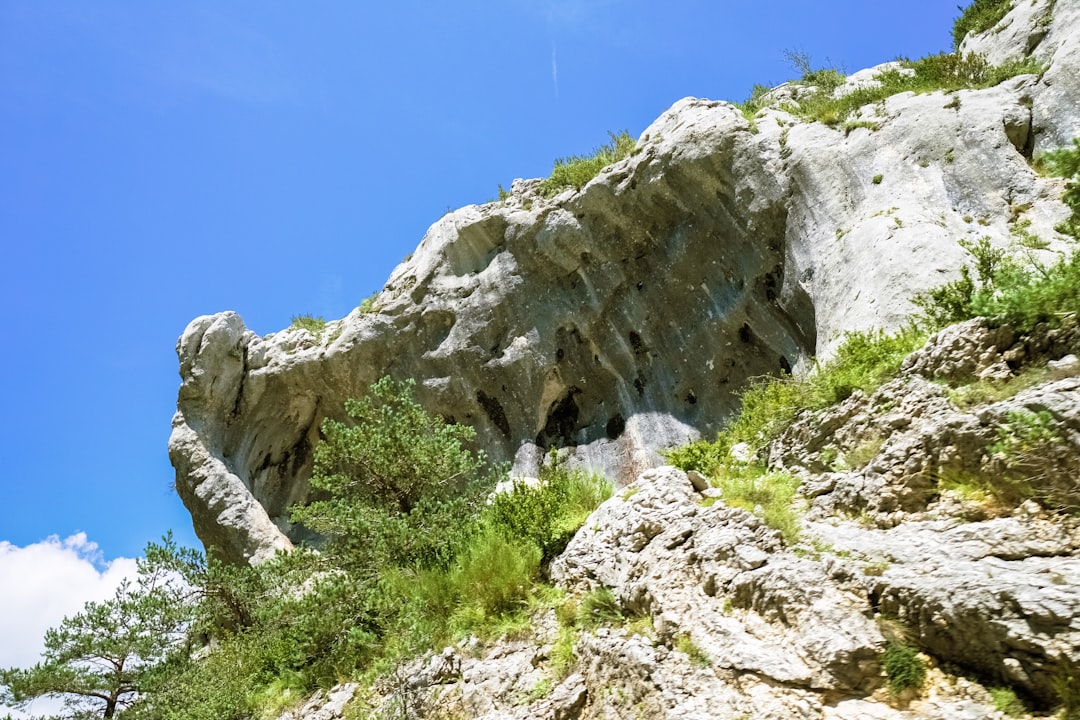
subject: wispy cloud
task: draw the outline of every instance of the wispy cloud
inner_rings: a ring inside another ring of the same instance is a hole
[[[557,98],[559,94],[558,73],[558,67],[555,47],[553,45],[552,50],[552,75],[555,95]]]

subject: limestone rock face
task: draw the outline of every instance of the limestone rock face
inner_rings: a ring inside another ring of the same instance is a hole
[[[526,634],[487,643],[474,639],[406,664],[391,678],[366,696],[374,711],[403,704],[424,709],[417,717],[468,717],[488,720],[760,718],[766,720],[888,720],[1004,718],[989,688],[1010,688],[1038,718],[1060,705],[1062,684],[1080,668],[1080,521],[1075,514],[1080,468],[1080,330],[1074,325],[1024,335],[973,320],[944,329],[909,357],[899,376],[868,397],[859,392],[831,408],[805,413],[767,448],[770,469],[800,478],[798,536],[783,537],[752,512],[726,505],[721,491],[671,466],[648,469],[595,510],[550,567],[550,578],[573,599],[602,588],[610,591],[622,618],[592,625],[573,612],[537,609]],[[1023,485],[1013,486],[993,444],[1021,414],[1043,413],[1045,433],[1021,472]],[[884,652],[892,641],[919,649],[927,677],[921,688],[895,694],[886,688]],[[977,478],[1000,490],[1026,486],[1015,501],[978,489]],[[985,369],[1000,365],[1010,378],[986,380]],[[573,656],[566,668],[565,633],[572,632]],[[1070,500],[1062,506],[1048,490]]]
[[[805,367],[810,357],[828,354],[848,330],[898,326],[912,313],[911,297],[950,278],[966,259],[958,239],[988,237],[997,244],[1009,243],[1011,223],[1027,219],[1031,230],[1056,243],[1053,225],[1064,217],[1060,180],[1039,177],[1026,163],[1035,148],[1056,147],[1080,132],[1077,80],[1080,75],[1080,19],[1076,2],[1037,3],[1020,3],[1004,22],[1011,30],[970,39],[971,47],[999,59],[1032,51],[1049,67],[1044,77],[1020,76],[991,89],[955,93],[902,94],[860,111],[865,127],[846,130],[803,121],[778,109],[765,110],[751,125],[731,104],[689,98],[679,101],[641,134],[635,154],[609,167],[581,190],[543,198],[535,181],[517,181],[508,200],[454,211],[433,224],[413,255],[395,270],[369,313],[357,309],[318,334],[294,328],[259,338],[233,312],[195,319],[177,343],[182,381],[170,449],[179,491],[204,542],[234,561],[255,561],[301,537],[288,521],[288,507],[307,498],[313,448],[324,417],[342,419],[343,403],[385,374],[418,380],[417,397],[428,409],[476,428],[482,448],[530,476],[549,447],[570,448],[573,460],[626,482],[661,462],[656,449],[714,433],[735,408],[735,394],[750,377]],[[791,668],[809,683],[842,682],[829,671]]]

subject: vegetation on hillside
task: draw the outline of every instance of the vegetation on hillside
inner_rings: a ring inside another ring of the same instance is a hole
[[[68,717],[120,717],[138,720],[237,720],[274,715],[316,687],[389,674],[403,659],[467,636],[490,638],[523,629],[536,607],[555,607],[563,629],[551,652],[552,665],[565,671],[571,663],[574,637],[582,628],[628,622],[610,591],[601,587],[578,601],[561,602],[543,581],[545,568],[613,487],[601,478],[562,467],[554,454],[536,483],[518,481],[499,495],[490,492],[507,473],[470,448],[476,433],[426,412],[413,397],[413,383],[382,378],[363,397],[345,401],[345,421],[325,420],[315,453],[312,503],[294,509],[292,518],[325,538],[319,549],[301,548],[256,567],[233,567],[166,539],[147,547],[136,581],[123,584],[111,599],[89,604],[46,634],[43,660],[30,669],[0,669],[0,701],[22,706],[47,693],[65,697]],[[896,333],[848,333],[832,358],[801,378],[786,376],[754,381],[742,396],[742,410],[713,441],[698,441],[665,453],[670,463],[710,475],[729,505],[758,513],[791,544],[798,539],[797,480],[766,465],[765,447],[800,416],[827,408],[857,392],[870,393],[897,374],[904,357],[941,325],[978,316],[1025,331],[1080,316],[1080,251],[1048,263],[1037,260],[1044,247],[1018,224],[1018,253],[1009,253],[982,239],[965,245],[973,260],[958,279],[919,297],[920,321]],[[802,116],[835,124],[859,107],[900,91],[982,86],[1036,67],[1023,63],[994,69],[978,57],[941,54],[913,62],[881,76],[882,88],[832,98],[843,77],[837,70],[804,68],[803,81],[820,89],[796,109]],[[987,451],[1005,456],[1005,481],[1040,461],[1040,443],[1056,442],[1048,415],[1012,413]],[[541,189],[545,196],[583,186],[605,166],[634,152],[634,140],[624,131],[591,156],[560,159]],[[1067,179],[1064,200],[1072,213],[1057,230],[1080,240],[1080,139],[1041,158],[1047,169]],[[892,641],[881,657],[889,688],[896,693],[922,685],[927,671],[916,649]],[[991,27],[1009,8],[1007,0],[976,0],[957,21],[956,38]],[[698,664],[709,664],[708,656],[681,635],[676,648]],[[1071,675],[1058,690],[1068,711],[1080,706]],[[326,321],[306,315],[293,318],[293,325],[320,335]],[[1003,689],[994,700],[1003,709],[1017,704]],[[752,116],[765,91],[758,86],[747,105]]]
[[[1012,0],[974,0],[971,4],[962,9],[961,15],[956,20],[952,31],[954,47],[958,49],[965,37],[969,34],[985,32],[991,28],[1004,18],[1013,5]]]
[[[46,692],[68,692],[78,712],[152,720],[235,720],[272,715],[319,686],[385,675],[401,660],[466,636],[489,638],[525,626],[532,611],[557,595],[542,582],[544,565],[559,552],[584,519],[613,489],[604,479],[560,466],[554,455],[536,484],[517,483],[488,500],[488,492],[506,473],[469,448],[473,429],[446,423],[422,409],[412,396],[412,383],[383,379],[371,386],[368,396],[346,402],[347,422],[325,421],[311,485],[319,499],[294,511],[294,518],[323,533],[326,539],[318,552],[304,547],[256,567],[232,567],[170,542],[148,546],[137,585],[122,587],[112,602],[88,605],[85,611],[48,635],[46,662],[30,670],[2,670],[3,699],[23,704]],[[112,672],[121,663],[127,675]]]

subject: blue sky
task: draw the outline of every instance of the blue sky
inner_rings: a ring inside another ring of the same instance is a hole
[[[131,556],[171,527],[183,542],[195,544],[190,521],[174,491],[166,447],[178,383],[174,341],[197,315],[233,309],[259,334],[281,329],[298,312],[340,317],[377,289],[446,209],[491,199],[516,177],[545,176],[555,157],[591,151],[613,129],[639,134],[664,109],[685,95],[744,100],[753,83],[778,84],[795,73],[783,58],[789,48],[852,71],[903,55],[916,56],[947,49],[957,0],[893,2],[774,0],[751,3],[693,0],[504,0],[500,2],[159,2],[9,1],[0,3],[0,300],[10,311],[0,330],[0,464],[5,510],[0,516],[0,540],[15,548],[84,531],[99,566],[117,556]]]

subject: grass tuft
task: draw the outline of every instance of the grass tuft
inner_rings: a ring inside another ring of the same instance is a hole
[[[675,649],[687,655],[691,663],[701,668],[709,668],[711,665],[711,659],[703,650],[694,643],[689,634],[684,633],[677,637]]]
[[[313,334],[317,340],[321,338],[322,332],[326,329],[327,321],[321,316],[313,316],[309,314],[294,315],[291,319],[291,327],[301,329],[307,330]]]
[[[566,189],[571,188],[579,190],[595,177],[606,167],[632,154],[636,147],[636,141],[626,130],[617,134],[609,132],[610,141],[596,149],[591,156],[572,156],[556,160],[551,175],[541,183],[540,192],[546,197],[551,197]]]
[[[994,709],[999,712],[1011,717],[1020,717],[1027,714],[1027,709],[1023,703],[1011,688],[1001,687],[989,689]]]

